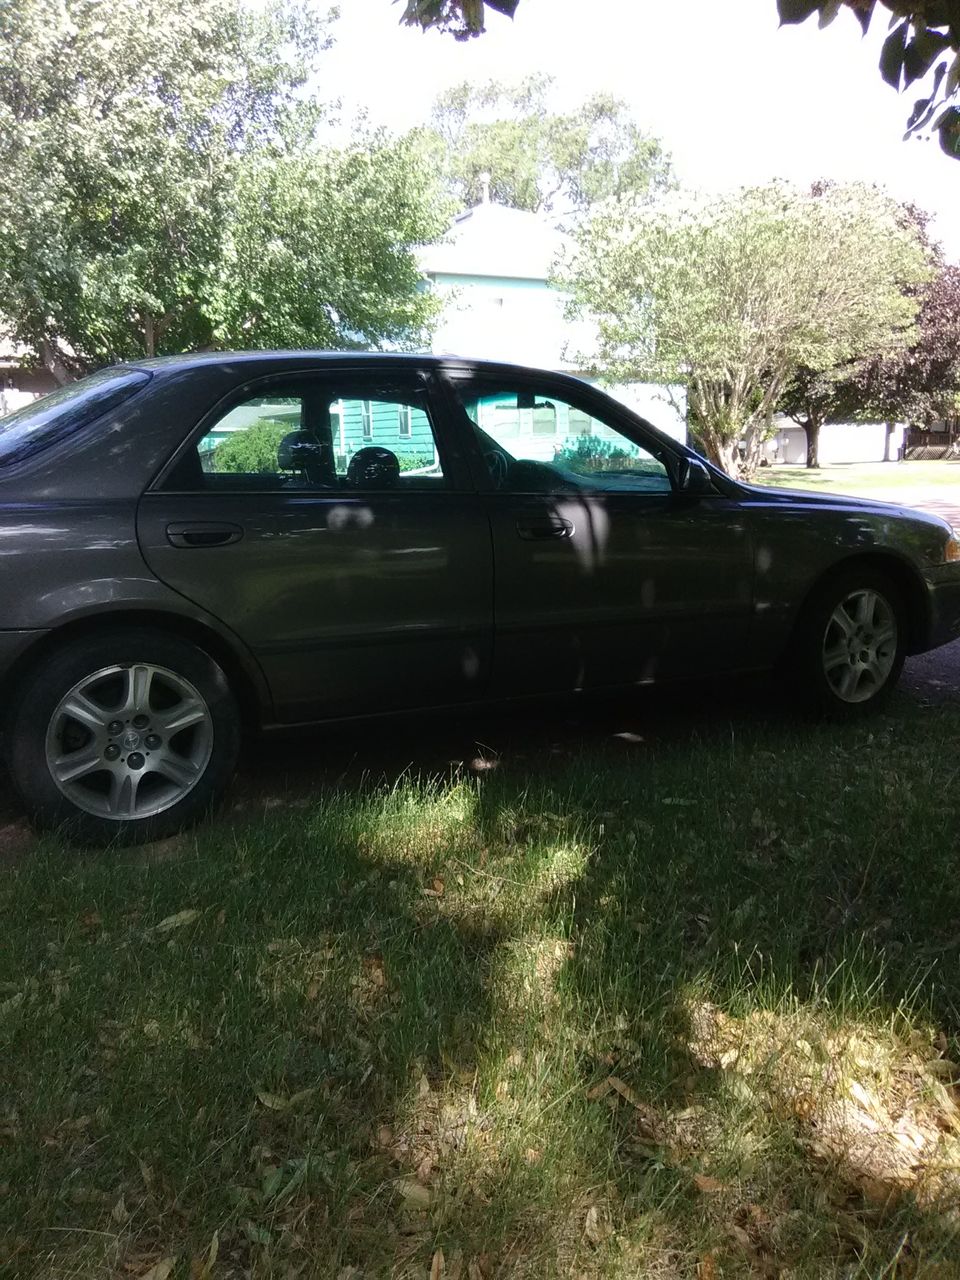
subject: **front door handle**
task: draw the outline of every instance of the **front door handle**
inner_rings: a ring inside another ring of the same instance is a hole
[[[236,525],[227,523],[199,523],[171,524],[166,527],[166,536],[171,545],[178,548],[196,548],[225,546],[239,541],[243,535],[243,529]]]
[[[516,526],[518,534],[523,540],[556,540],[570,538],[574,532],[574,525],[572,521],[558,517],[549,517],[519,521]]]

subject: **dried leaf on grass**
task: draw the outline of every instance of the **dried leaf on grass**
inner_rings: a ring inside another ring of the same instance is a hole
[[[636,1108],[642,1108],[643,1104],[634,1090],[619,1077],[614,1075],[610,1075],[587,1091],[586,1096],[588,1100],[599,1100],[614,1091]]]
[[[426,1209],[430,1207],[432,1197],[430,1189],[425,1186],[414,1178],[402,1178],[396,1184],[397,1190],[404,1202],[405,1207],[416,1210]]]
[[[168,1280],[176,1264],[176,1257],[168,1257],[159,1261],[152,1266],[140,1276],[140,1280]]]
[[[698,1190],[704,1193],[716,1193],[728,1190],[728,1185],[713,1177],[705,1174],[698,1173],[694,1175],[693,1180]]]
[[[161,920],[158,924],[154,926],[152,932],[159,935],[163,935],[191,923],[198,918],[200,912],[195,909],[184,909]]]
[[[313,1096],[316,1092],[316,1087],[310,1087],[299,1091],[289,1096],[280,1095],[261,1090],[257,1091],[256,1096],[262,1105],[271,1110],[278,1111],[288,1111]]]
[[[433,1256],[430,1272],[430,1280],[441,1280],[445,1272],[445,1262],[443,1250],[437,1249]]]
[[[219,1253],[219,1233],[216,1229],[213,1234],[205,1257],[202,1262],[196,1260],[191,1269],[191,1280],[211,1280],[213,1269]]]

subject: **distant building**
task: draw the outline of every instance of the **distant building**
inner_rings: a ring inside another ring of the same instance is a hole
[[[32,366],[25,358],[28,353],[25,349],[8,340],[0,339],[0,417],[12,412],[41,395],[56,389],[58,384],[53,376],[45,369]]]
[[[431,346],[434,353],[521,363],[585,376],[577,361],[578,350],[592,346],[594,335],[589,324],[571,322],[565,315],[566,295],[549,282],[568,241],[566,236],[539,215],[485,200],[455,218],[444,241],[419,250],[419,263],[431,289],[443,300],[444,309]],[[666,388],[643,382],[605,388],[617,399],[678,440],[686,441],[685,397],[682,388],[672,388],[679,409],[669,402]],[[568,431],[562,413],[557,422],[558,433]],[[568,428],[571,435],[581,434],[578,423]]]

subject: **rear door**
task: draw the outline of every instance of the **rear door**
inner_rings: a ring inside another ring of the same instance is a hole
[[[651,683],[661,679],[726,671],[744,665],[752,607],[752,552],[747,520],[737,501],[718,492],[691,499],[674,491],[675,459],[657,438],[606,396],[540,375],[492,376],[452,375],[450,383],[476,447],[474,457],[492,528],[495,559],[495,694],[512,695]]]
[[[354,369],[281,377],[241,388],[206,419],[159,483],[141,499],[137,524],[144,557],[158,577],[229,626],[256,655],[269,681],[280,723],[460,702],[482,697],[489,682],[492,647],[492,556],[487,518],[456,445],[439,436],[428,374]]]

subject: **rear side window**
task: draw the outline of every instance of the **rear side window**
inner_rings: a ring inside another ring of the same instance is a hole
[[[145,385],[152,375],[142,370],[115,368],[106,369],[51,393],[0,419],[0,467],[11,465],[21,461],[74,433],[120,405]]]

